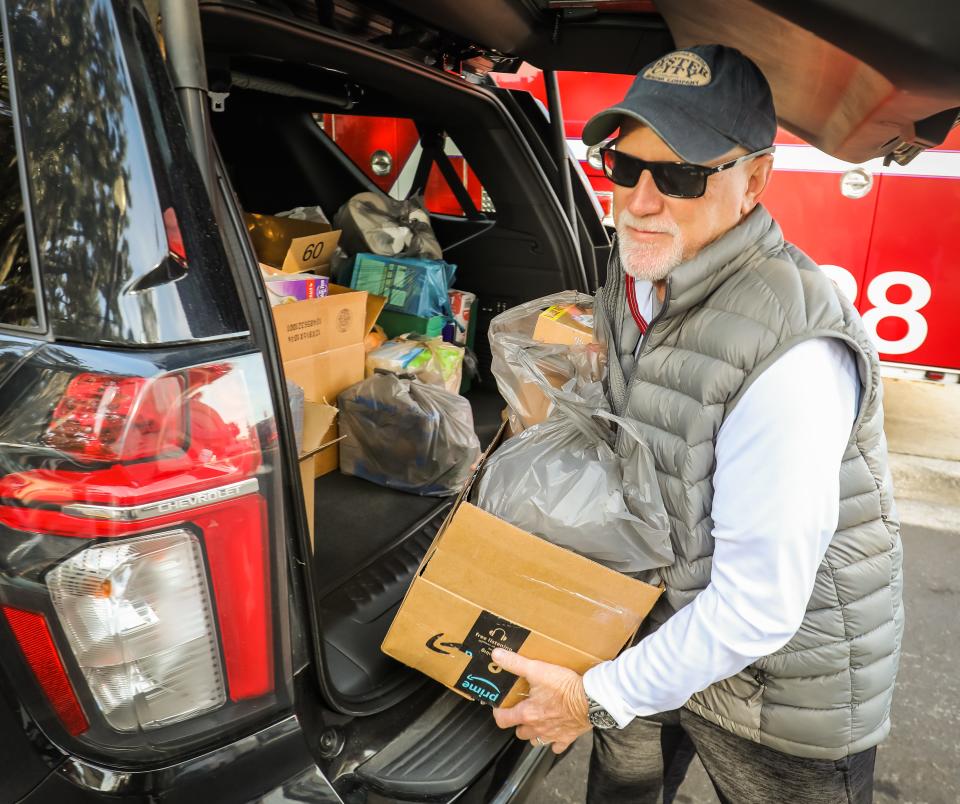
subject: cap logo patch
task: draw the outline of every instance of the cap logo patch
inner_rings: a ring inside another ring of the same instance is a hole
[[[712,78],[711,70],[706,62],[698,55],[689,51],[675,51],[660,58],[642,74],[645,79],[686,86],[704,86],[709,84]]]

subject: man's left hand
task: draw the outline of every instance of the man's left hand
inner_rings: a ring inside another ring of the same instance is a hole
[[[580,674],[563,667],[522,657],[513,652],[497,648],[492,653],[492,660],[506,671],[525,678],[531,689],[525,700],[510,708],[494,708],[494,717],[499,728],[516,727],[517,738],[530,741],[535,745],[550,744],[553,751],[558,754],[565,750],[576,738],[590,729],[587,700]]]

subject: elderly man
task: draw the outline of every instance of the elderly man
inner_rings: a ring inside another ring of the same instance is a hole
[[[494,711],[499,725],[559,753],[584,731],[594,728],[588,794],[589,802],[670,801],[696,752],[723,802],[863,802],[871,800],[875,747],[887,734],[903,624],[900,539],[887,468],[878,360],[857,313],[809,258],[787,242],[759,199],[770,177],[776,121],[769,85],[756,66],[739,52],[720,46],[700,46],[668,54],[640,71],[623,102],[592,117],[583,131],[588,145],[619,135],[602,149],[605,172],[613,183],[617,238],[605,286],[597,296],[597,328],[608,344],[608,393],[614,411],[640,423],[655,457],[658,480],[670,518],[675,562],[662,570],[665,592],[633,648],[581,675],[499,650],[493,658],[531,683],[530,697],[516,707]]]

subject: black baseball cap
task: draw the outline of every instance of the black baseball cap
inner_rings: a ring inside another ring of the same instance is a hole
[[[593,116],[584,127],[582,138],[587,145],[593,145],[606,139],[629,118],[649,127],[685,161],[700,164],[715,160],[739,145],[751,152],[773,145],[777,123],[771,91],[768,82],[758,67],[738,50],[720,45],[699,45],[666,54],[648,65],[638,73],[627,94],[621,102]]]

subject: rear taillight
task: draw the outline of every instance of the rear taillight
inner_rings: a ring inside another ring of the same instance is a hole
[[[101,461],[130,461],[159,456],[182,448],[185,440],[182,378],[175,376],[166,376],[155,380],[138,377],[114,377],[84,372],[72,378],[55,410],[41,441],[46,445],[85,459]]]
[[[0,601],[10,604],[6,619],[49,706],[67,732],[99,746],[148,747],[184,746],[288,701],[287,648],[281,618],[286,616],[282,536],[275,506],[280,505],[276,432],[261,356],[249,355],[176,370],[159,368],[152,375],[120,375],[66,361],[61,371],[37,371],[33,387],[24,387],[20,406],[0,397],[0,442],[15,446],[0,453]]]
[[[47,575],[47,586],[71,650],[106,721],[120,732],[154,728],[189,718],[224,704],[226,696],[216,629],[199,539],[184,529],[86,548],[59,564]]]

